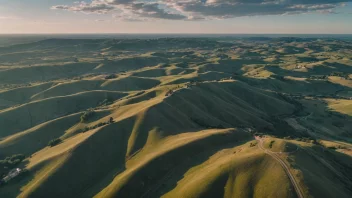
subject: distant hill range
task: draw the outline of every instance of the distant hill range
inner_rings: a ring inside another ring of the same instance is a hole
[[[175,197],[342,197],[352,197],[352,42],[333,35],[181,35],[129,35],[60,35],[12,37],[0,36],[0,77],[0,197],[103,197]],[[10,170],[22,170],[9,180]]]

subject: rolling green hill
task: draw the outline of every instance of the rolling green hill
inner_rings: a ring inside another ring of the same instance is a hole
[[[110,197],[162,198],[233,197],[352,197],[352,105],[349,93],[352,93],[352,43],[348,41],[332,41],[328,39],[259,38],[211,39],[166,38],[154,39],[50,39],[16,45],[9,45],[0,48],[0,180],[13,168],[20,168],[24,170],[19,176],[0,186],[0,197],[39,197],[66,198],[91,197],[103,198]],[[346,50],[337,53],[337,45]]]

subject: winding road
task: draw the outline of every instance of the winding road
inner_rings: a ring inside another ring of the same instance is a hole
[[[304,198],[303,194],[299,187],[299,186],[294,177],[291,173],[288,166],[287,165],[277,154],[278,153],[271,152],[273,151],[268,150],[263,147],[263,141],[260,137],[256,136],[255,135],[255,139],[259,142],[259,148],[263,150],[266,153],[272,157],[281,164],[281,165],[284,169],[290,180],[292,184],[293,185],[297,195],[300,198]]]

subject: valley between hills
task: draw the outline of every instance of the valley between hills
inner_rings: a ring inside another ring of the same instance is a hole
[[[165,198],[228,197],[352,197],[352,41],[338,39],[296,38],[257,38],[177,38],[137,39],[48,39],[0,47],[0,179],[6,176],[12,168],[21,168],[21,174],[0,186],[0,197],[98,197],[161,197]]]

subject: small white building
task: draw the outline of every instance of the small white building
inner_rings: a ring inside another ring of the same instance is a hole
[[[20,168],[16,168],[16,169],[11,170],[5,178],[3,178],[4,182],[7,182],[19,175],[21,173],[21,169]]]

